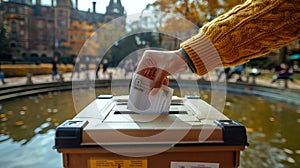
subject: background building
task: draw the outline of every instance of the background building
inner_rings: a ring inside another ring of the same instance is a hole
[[[18,60],[27,61],[38,60],[42,62],[48,62],[53,55],[56,54],[63,58],[69,58],[67,60],[72,60],[71,56],[76,56],[84,43],[94,31],[100,27],[103,24],[121,16],[127,16],[120,0],[110,0],[105,13],[96,13],[96,2],[93,2],[92,6],[92,10],[82,11],[78,9],[78,0],[73,1],[71,0],[51,0],[51,6],[46,6],[41,4],[41,0],[37,0],[34,5],[31,0],[9,0],[7,1],[1,0],[0,9],[2,14],[1,23],[7,29],[8,45],[7,50],[0,55],[1,60]]]

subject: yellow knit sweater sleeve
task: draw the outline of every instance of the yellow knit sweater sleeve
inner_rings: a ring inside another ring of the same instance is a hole
[[[250,59],[258,57],[272,50],[280,47],[287,43],[300,39],[300,0],[248,0],[244,3],[237,6],[228,12],[220,16],[203,26],[199,31],[199,33],[181,44],[181,48],[183,48],[189,56],[196,67],[198,75],[202,75],[217,67],[226,67],[241,64],[246,62]]]

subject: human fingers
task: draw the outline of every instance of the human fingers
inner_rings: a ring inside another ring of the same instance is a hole
[[[153,80],[155,76],[156,70],[156,68],[152,68],[154,67],[150,68],[147,68],[137,71],[137,74],[141,75],[148,78],[149,79]]]
[[[147,77],[149,79],[153,80],[153,81],[150,86],[150,90],[151,90],[150,94],[154,95],[158,92],[162,85],[166,85],[166,87],[169,83],[169,79],[166,77],[170,74],[168,72],[160,69],[154,68],[147,68],[137,71],[137,74]]]
[[[165,79],[164,77],[163,84],[164,85],[168,86],[169,82],[169,78],[166,77]]]
[[[167,77],[169,74],[168,72],[161,69],[157,69],[154,77],[153,82],[150,87],[151,87],[151,89],[155,88],[159,88],[163,85],[162,84],[166,83],[164,84],[168,84],[168,80]]]

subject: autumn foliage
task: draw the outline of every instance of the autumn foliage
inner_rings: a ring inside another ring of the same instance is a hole
[[[146,8],[155,11],[165,12],[166,13],[170,13],[183,16],[184,17],[196,25],[199,26],[203,25],[204,23],[209,21],[229,10],[235,6],[243,2],[242,0],[188,0],[158,0],[153,3],[154,4],[149,4]]]

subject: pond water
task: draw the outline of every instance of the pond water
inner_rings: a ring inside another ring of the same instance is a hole
[[[11,168],[62,168],[62,163],[61,155],[51,148],[54,144],[55,128],[64,121],[72,118],[76,115],[71,92],[53,92],[46,94],[17,98],[0,103],[0,110],[0,167]],[[246,150],[241,152],[240,168],[279,168],[283,167],[296,168],[300,167],[300,136],[299,132],[300,124],[300,107],[295,105],[246,95],[232,94],[228,94],[225,106],[224,113],[231,119],[237,120],[247,127],[248,141],[250,145]],[[202,99],[209,102],[210,97],[208,91],[201,91]],[[109,90],[98,89],[96,94],[108,94]]]

